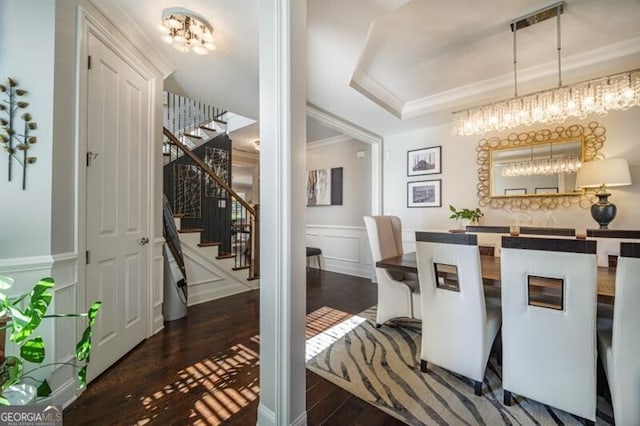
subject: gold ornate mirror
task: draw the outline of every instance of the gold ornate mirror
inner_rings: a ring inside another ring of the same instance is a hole
[[[584,160],[583,151],[583,139],[581,136],[574,139],[562,140],[550,140],[546,142],[534,142],[524,147],[502,147],[490,150],[490,197],[514,197],[568,195],[574,195],[582,191],[576,189],[576,181],[577,171]]]
[[[582,162],[589,161],[599,157],[599,152],[606,140],[604,128],[593,122],[587,126],[575,125],[509,135],[503,139],[496,137],[480,140],[478,147],[478,196],[480,206],[488,206],[492,208],[542,209],[554,209],[560,205],[567,206],[579,202],[584,192],[575,188],[577,170]]]

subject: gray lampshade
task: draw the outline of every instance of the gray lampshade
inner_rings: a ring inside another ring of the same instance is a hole
[[[626,159],[607,159],[605,160],[596,160],[583,163],[577,174],[576,186],[579,188],[597,188],[603,185],[610,187],[630,185],[632,183],[628,163]]]

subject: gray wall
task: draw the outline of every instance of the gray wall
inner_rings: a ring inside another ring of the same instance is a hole
[[[318,206],[306,208],[307,225],[358,226],[364,226],[362,217],[370,214],[371,209],[371,151],[369,145],[354,139],[349,139],[341,142],[326,144],[316,142],[308,144],[307,153],[307,170],[343,167],[343,206]],[[358,151],[365,151],[365,158],[356,157]]]

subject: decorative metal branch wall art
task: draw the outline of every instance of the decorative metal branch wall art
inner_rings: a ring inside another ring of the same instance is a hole
[[[28,164],[33,164],[36,160],[36,156],[29,156],[28,152],[32,145],[37,142],[36,136],[30,135],[30,132],[37,129],[37,123],[33,121],[30,113],[25,110],[30,103],[19,99],[26,95],[27,91],[19,88],[15,79],[8,78],[5,85],[0,84],[0,123],[2,131],[0,134],[0,141],[8,155],[8,181],[12,180],[14,160],[22,167],[22,189],[26,190],[26,173]],[[16,116],[19,110],[22,110],[20,117],[25,125],[20,126]]]

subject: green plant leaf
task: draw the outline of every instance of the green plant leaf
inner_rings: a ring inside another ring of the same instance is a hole
[[[52,392],[52,390],[46,379],[38,386],[37,391],[37,396],[40,397],[45,397],[49,396]]]
[[[453,206],[451,205],[449,206],[450,210],[451,211],[455,213],[456,212],[456,208]]]
[[[20,354],[22,358],[30,362],[35,363],[41,363],[45,358],[45,345],[43,340],[41,336],[38,336],[33,339],[27,341],[21,346],[20,350]]]
[[[21,376],[23,367],[23,363],[22,360],[14,356],[7,356],[4,361],[0,365],[0,380],[2,380],[2,384],[1,389],[3,391],[13,384],[17,383]]]
[[[0,395],[0,405],[3,405],[7,406],[11,404],[9,402],[4,396]]]
[[[85,364],[78,372],[79,388],[81,389],[85,387],[86,385],[86,381],[87,367]]]
[[[0,290],[6,290],[12,287],[14,283],[14,280],[8,277],[0,275]]]
[[[88,360],[91,350],[91,345],[92,329],[95,324],[96,318],[101,305],[101,302],[98,301],[93,303],[91,307],[87,313],[88,319],[88,324],[83,333],[82,337],[76,346],[76,358],[80,361]]]
[[[89,323],[90,326],[94,326],[96,321],[97,315],[101,306],[102,301],[97,301],[92,304],[92,305],[87,314],[88,315]]]
[[[11,336],[11,340],[19,343],[30,337],[40,324],[42,319],[45,315],[52,300],[52,294],[50,290],[55,285],[53,278],[43,278],[38,281],[31,292],[29,302],[25,310],[24,315],[29,319],[27,324],[20,323],[18,328],[14,330]]]

